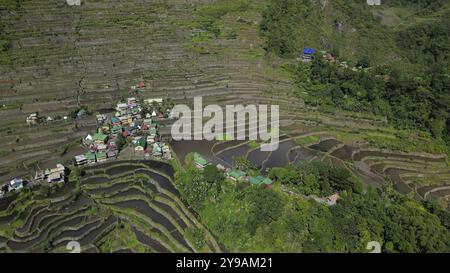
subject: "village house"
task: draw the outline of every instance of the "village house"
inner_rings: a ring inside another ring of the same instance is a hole
[[[152,144],[155,143],[155,136],[150,135],[148,136],[147,137],[147,142],[148,144]]]
[[[226,175],[227,175],[227,177],[234,181],[241,181],[245,180],[245,177],[246,173],[240,170],[236,169],[232,169],[228,171]]]
[[[91,164],[96,162],[96,160],[95,153],[91,152],[88,152],[84,154],[85,158],[86,158],[87,164]]]
[[[123,131],[123,129],[121,125],[115,125],[117,126],[113,126],[111,130],[111,134],[117,135],[118,134],[122,133]]]
[[[26,119],[26,123],[29,125],[35,125],[39,122],[39,118],[37,113],[33,113],[29,115]]]
[[[162,150],[160,146],[156,143],[155,142],[152,146],[152,155],[155,157],[161,157],[162,155]]]
[[[96,147],[98,152],[106,152],[106,151],[108,147],[106,144],[98,144]]]
[[[99,124],[103,124],[106,120],[107,119],[106,115],[102,114],[98,114],[96,115],[97,123]]]
[[[326,202],[329,206],[333,206],[337,204],[337,200],[340,198],[339,193],[336,193],[330,196],[326,197]]]
[[[121,120],[117,117],[112,117],[111,120],[112,125],[115,126],[120,126],[121,124]]]
[[[138,88],[145,88],[146,86],[144,81],[140,81],[136,86]]]
[[[145,150],[147,146],[147,142],[145,138],[144,137],[140,137],[134,140],[136,141],[134,141],[135,147],[135,151],[143,151]]]
[[[79,155],[75,156],[75,165],[80,166],[84,165],[88,163],[86,158],[85,155]]]
[[[164,143],[162,143],[161,146],[162,151],[163,155],[163,158],[166,160],[171,160],[172,158],[171,150],[170,149],[168,145]]]
[[[315,52],[316,54],[316,50],[312,48],[304,48],[303,51],[302,58],[303,62],[310,62],[314,57]]]
[[[259,185],[263,184],[268,185],[272,184],[272,180],[270,178],[261,176],[251,176],[249,179],[250,184],[259,186]]]
[[[103,134],[107,134],[107,135],[111,133],[111,129],[109,125],[110,124],[106,124],[106,125],[101,126],[100,130]]]
[[[85,109],[80,109],[77,113],[77,118],[79,118],[79,119],[84,117],[87,116],[88,113],[87,112]]]
[[[14,191],[21,190],[24,186],[24,180],[20,178],[14,178],[14,179],[10,181],[8,189],[8,191]]]
[[[137,103],[136,98],[132,97],[127,99],[127,104],[129,108],[132,108],[137,107]]]
[[[61,164],[57,164],[55,168],[50,169],[49,172],[46,172],[46,179],[48,183],[53,183],[64,182],[65,180],[65,167]]]
[[[152,103],[156,103],[160,105],[163,103],[163,99],[161,98],[154,98],[152,99],[146,99],[145,98],[144,103],[151,106],[152,105],[154,104]]]
[[[92,135],[88,134],[83,140],[83,144],[87,146],[89,146],[93,144],[93,139]]]
[[[126,113],[128,109],[128,104],[126,103],[118,103],[116,106],[116,110],[121,113],[125,112]]]
[[[107,148],[109,151],[113,151],[117,150],[117,145],[115,139],[111,139],[108,143]]]
[[[106,152],[98,152],[95,154],[97,161],[98,162],[102,162],[107,160],[107,156]]]
[[[208,165],[208,161],[199,154],[198,153],[194,153],[193,155],[193,159],[195,164],[198,169],[202,170]]]
[[[118,152],[117,150],[109,150],[107,153],[107,158],[112,158],[110,159],[114,158],[117,158]]]
[[[95,135],[94,133],[93,140],[95,145],[101,144],[105,144],[108,138],[108,136],[102,133],[96,133]]]
[[[38,181],[40,181],[44,180],[44,171],[40,170],[36,171],[36,173],[34,179]]]

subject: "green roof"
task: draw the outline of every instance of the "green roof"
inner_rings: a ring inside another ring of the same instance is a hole
[[[259,185],[262,181],[261,177],[259,176],[252,176],[249,178],[249,182],[254,185]]]
[[[140,146],[145,148],[145,147],[147,143],[146,139],[142,137],[143,138],[141,138],[136,142],[136,146]]]
[[[86,113],[88,112],[84,109],[80,109],[77,114],[79,116],[88,114]]]
[[[108,136],[102,133],[96,133],[95,135],[94,133],[93,140],[96,141],[104,141],[102,142],[106,141],[106,140]]]
[[[203,158],[200,154],[196,153],[194,153],[194,162],[203,166],[207,164],[208,163],[206,159]]]
[[[117,132],[122,131],[122,126],[115,126],[114,127],[113,126],[111,130],[113,131],[111,132]]]
[[[263,178],[262,183],[266,184],[267,185],[272,184],[272,180],[270,178],[266,177],[264,177],[264,180]]]
[[[161,153],[162,151],[162,150],[156,143],[152,145],[154,146],[153,147],[152,152],[155,153]]]
[[[96,157],[99,158],[99,157],[102,158],[106,157],[106,153],[104,152],[98,152],[97,154],[96,152]]]
[[[272,180],[270,178],[261,176],[252,176],[251,178],[250,176],[249,182],[254,185],[257,185],[264,184],[268,185],[272,183]]]
[[[233,177],[234,178],[238,179],[244,176],[245,176],[245,172],[244,172],[240,170],[234,169],[229,172],[229,176]]]
[[[84,155],[87,160],[95,160],[95,154],[90,152],[88,152]]]

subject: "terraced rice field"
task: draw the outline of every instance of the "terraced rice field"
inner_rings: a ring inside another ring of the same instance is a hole
[[[387,151],[347,144],[328,136],[319,137],[317,143],[303,145],[301,139],[307,137],[312,133],[303,132],[283,135],[280,139],[280,144],[278,150],[271,152],[262,152],[259,148],[251,148],[249,142],[243,141],[200,142],[192,141],[188,143],[180,142],[175,145],[174,149],[181,159],[190,152],[195,152],[201,150],[202,154],[213,163],[231,167],[235,165],[235,157],[245,157],[258,169],[265,175],[271,168],[299,164],[303,161],[321,160],[337,166],[346,168],[356,175],[360,177],[366,186],[381,187],[387,183],[391,182],[396,190],[404,194],[409,194],[417,200],[422,200],[428,198],[448,198],[450,178],[446,157],[442,155],[403,153]]]
[[[25,123],[25,119],[29,114],[37,111],[44,116],[64,116],[81,105],[88,105],[91,110],[104,112],[112,108],[119,98],[129,95],[130,86],[143,79],[147,85],[138,96],[170,98],[177,102],[187,103],[195,96],[202,96],[205,104],[275,104],[280,106],[281,116],[280,122],[283,126],[318,125],[357,129],[374,129],[383,124],[375,120],[358,119],[342,114],[320,114],[306,107],[301,99],[292,96],[291,78],[279,69],[280,61],[264,57],[263,40],[259,36],[257,27],[265,1],[253,1],[251,7],[243,13],[227,15],[220,19],[224,26],[236,29],[237,38],[219,37],[197,44],[191,42],[195,30],[189,27],[196,18],[195,8],[212,2],[208,0],[191,1],[173,0],[86,1],[81,7],[70,7],[60,0],[23,0],[21,9],[14,13],[2,14],[0,21],[6,25],[5,32],[12,38],[12,47],[8,52],[8,62],[0,64],[0,88],[5,91],[0,93],[0,102],[10,107],[0,110],[0,128],[0,139],[3,145],[0,149],[0,181],[29,174],[30,169],[47,164],[52,165],[56,162],[70,160],[70,153],[61,161],[60,154],[65,144],[75,142],[87,133],[95,130],[95,120],[91,118],[80,120],[58,121],[30,128]],[[253,23],[249,24],[236,19],[239,17]]]
[[[10,204],[3,203],[5,208],[0,214],[0,223],[2,252],[66,252],[67,243],[74,240],[80,242],[83,252],[196,252],[200,251],[213,252],[220,252],[221,250],[214,238],[201,224],[179,198],[179,193],[173,185],[173,169],[168,163],[153,161],[116,161],[93,167],[86,168],[86,173],[79,182],[79,187],[68,187],[77,183],[72,181],[53,195],[44,198],[36,191],[26,200],[8,200]],[[186,234],[198,229],[204,230],[206,244],[200,249],[194,246]]]
[[[261,152],[245,142],[226,141],[222,142],[173,142],[172,146],[181,160],[190,152],[198,152],[214,163],[231,167],[238,156],[245,156],[264,173],[270,168],[304,161],[321,160],[345,167],[362,178],[366,185],[379,187],[390,181],[398,191],[422,199],[449,196],[446,186],[450,184],[450,172],[445,155],[411,154],[380,150],[339,139],[335,132],[371,132],[393,134],[385,120],[342,112],[325,113],[306,106],[300,98],[293,96],[292,79],[281,70],[282,61],[267,55],[263,49],[264,42],[258,34],[258,23],[261,18],[260,12],[266,1],[253,1],[250,9],[242,13],[227,15],[220,19],[221,24],[236,30],[236,38],[219,37],[196,44],[191,41],[195,30],[190,27],[197,7],[213,0],[135,0],[87,1],[80,7],[70,7],[60,0],[23,0],[21,9],[13,13],[1,13],[0,23],[5,24],[5,33],[12,38],[12,47],[8,52],[8,59],[0,63],[0,104],[9,106],[0,110],[0,183],[16,177],[27,176],[37,167],[53,166],[57,162],[68,163],[79,150],[79,139],[96,129],[95,120],[91,117],[81,120],[56,121],[32,127],[26,126],[25,117],[36,111],[45,116],[64,116],[81,105],[87,105],[92,111],[109,112],[120,98],[130,95],[130,86],[143,79],[147,85],[138,96],[170,98],[176,102],[187,103],[195,96],[203,96],[203,104],[272,104],[280,106],[280,123],[286,135],[275,152]],[[185,237],[186,229],[203,227],[180,200],[178,192],[172,185],[173,171],[169,165],[158,162],[129,162],[124,165],[119,161],[88,168],[78,188],[73,185],[48,196],[35,196],[27,208],[13,208],[9,198],[0,199],[0,224],[7,232],[0,235],[0,252],[38,250],[64,251],[64,243],[71,239],[85,239],[84,250],[125,252],[148,251],[197,251]],[[112,244],[113,238],[132,240],[132,248]],[[210,235],[204,251],[217,251],[217,244]],[[138,184],[133,177],[145,177]],[[236,18],[244,18],[247,24]]]

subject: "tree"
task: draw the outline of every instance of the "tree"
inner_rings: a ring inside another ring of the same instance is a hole
[[[257,228],[262,226],[267,225],[279,218],[283,209],[284,203],[280,195],[274,191],[270,190],[266,188],[251,188],[247,194],[247,199],[249,203],[250,207],[249,229],[253,235]]]
[[[118,134],[118,136],[116,140],[116,145],[119,151],[123,149],[123,148],[128,142],[126,138],[121,134]]]
[[[203,171],[203,175],[205,182],[209,184],[210,186],[212,196],[213,196],[215,200],[219,195],[221,191],[221,187],[223,182],[225,179],[224,173],[222,171],[218,170],[216,166],[212,165],[209,165],[205,167]]]

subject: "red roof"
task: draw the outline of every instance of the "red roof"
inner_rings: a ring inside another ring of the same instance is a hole
[[[335,57],[331,54],[327,54],[327,57],[326,57],[328,61],[334,61],[335,59]]]
[[[127,131],[125,131],[121,134],[125,137],[131,136],[130,135],[128,131]]]

